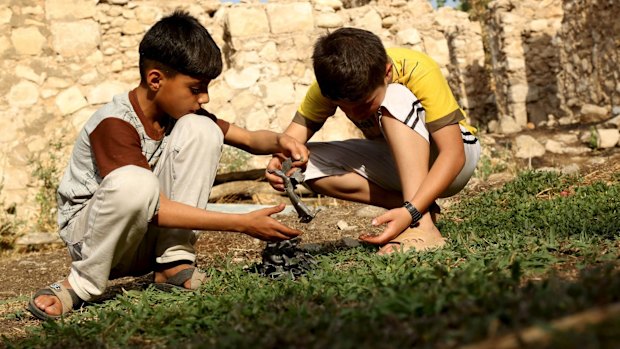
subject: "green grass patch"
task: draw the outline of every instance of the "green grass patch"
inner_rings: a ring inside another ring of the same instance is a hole
[[[314,272],[296,281],[267,279],[245,271],[238,265],[224,262],[209,269],[210,281],[195,293],[163,293],[153,290],[127,292],[101,304],[89,306],[81,313],[55,323],[50,322],[31,329],[28,338],[5,345],[10,348],[115,348],[119,347],[250,348],[345,348],[454,347],[539,324],[594,307],[620,301],[619,236],[620,183],[598,183],[584,185],[578,177],[562,177],[549,173],[525,173],[500,189],[471,195],[448,211],[439,228],[451,239],[448,247],[438,252],[379,257],[370,246],[339,250],[317,256],[319,263]],[[610,339],[609,327],[593,327],[583,339],[591,344],[602,338]],[[616,328],[619,321],[608,321]]]

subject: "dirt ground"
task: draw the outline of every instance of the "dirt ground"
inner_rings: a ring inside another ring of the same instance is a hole
[[[37,289],[64,278],[69,269],[70,258],[65,248],[54,248],[49,250],[25,253],[11,252],[0,255],[0,325],[0,334],[10,338],[17,338],[24,335],[26,327],[40,323],[24,309],[28,299]],[[379,232],[370,227],[371,218],[379,213],[380,209],[365,205],[350,203],[328,198],[321,198],[319,204],[323,207],[314,220],[307,224],[299,223],[296,214],[280,215],[278,219],[286,224],[305,231],[301,243],[335,244],[346,243],[354,243],[362,231]],[[205,232],[200,235],[197,245],[198,266],[207,267],[217,260],[231,258],[233,262],[249,265],[260,260],[260,253],[266,244],[238,233]],[[592,180],[602,177],[607,177],[620,171],[620,147],[611,150],[578,156],[562,156],[548,155],[532,164],[525,161],[516,162],[516,166],[520,168],[549,166],[558,168],[565,164],[578,163],[581,167],[581,173]],[[103,298],[112,297],[123,289],[139,289],[148,285],[150,275],[140,278],[125,278],[113,281],[109,290]],[[499,186],[512,178],[509,172],[501,176],[489,177],[488,181],[474,180],[468,185],[469,190],[480,191]],[[449,210],[450,204],[459,200],[459,194],[448,201],[440,202],[444,210]],[[310,207],[315,198],[309,198],[305,200]],[[341,229],[343,221],[349,228]]]
[[[44,251],[21,253],[15,252],[0,256],[0,316],[0,334],[12,338],[25,335],[25,327],[39,324],[38,320],[25,310],[26,302],[36,290],[64,278],[69,269],[70,258],[65,248],[55,248]],[[369,227],[371,218],[359,216],[358,211],[362,210],[359,214],[379,212],[383,209],[370,206],[323,198],[321,204],[322,209],[310,223],[299,223],[296,213],[275,216],[282,222],[303,231],[302,244],[336,245],[344,243],[342,238],[349,237],[348,243],[355,241],[363,227]],[[234,262],[249,265],[260,261],[260,255],[264,247],[265,243],[242,234],[219,232],[202,232],[196,245],[198,261],[198,266],[206,268],[217,260],[228,258]],[[113,297],[124,289],[140,289],[148,285],[151,275],[138,278],[124,278],[113,281],[110,288],[102,299]],[[338,221],[346,222],[349,226],[344,230],[338,228]],[[310,204],[314,199],[305,200]]]

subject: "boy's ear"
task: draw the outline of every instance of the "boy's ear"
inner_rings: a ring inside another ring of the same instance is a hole
[[[161,86],[162,81],[166,78],[164,74],[161,70],[157,69],[151,69],[147,71],[147,73],[146,80],[148,88],[153,91],[158,91]]]
[[[391,83],[392,81],[392,69],[393,65],[391,61],[389,61],[386,65],[386,70],[385,77],[386,83]]]

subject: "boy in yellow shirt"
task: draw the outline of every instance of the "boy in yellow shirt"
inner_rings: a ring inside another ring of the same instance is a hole
[[[364,235],[360,237],[363,241],[383,246],[378,253],[383,254],[414,249],[420,251],[444,246],[445,240],[435,225],[436,198],[453,196],[464,187],[474,172],[480,153],[480,144],[473,134],[474,129],[466,123],[465,118],[437,64],[424,53],[402,48],[385,49],[380,39],[371,32],[354,28],[343,28],[318,39],[312,57],[316,80],[310,87],[293,120],[284,133],[303,143],[307,142],[339,108],[360,128],[366,139],[353,139],[342,141],[307,143],[311,153],[305,172],[306,184],[316,192],[338,198],[384,207],[391,210],[372,220],[373,225],[387,224],[382,233],[376,236]],[[274,189],[283,190],[282,179],[268,172],[281,168],[282,157],[274,157],[267,166],[267,177]]]

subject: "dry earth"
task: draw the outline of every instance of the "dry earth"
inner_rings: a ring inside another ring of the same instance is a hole
[[[10,338],[17,338],[26,334],[25,328],[40,324],[24,308],[33,291],[63,278],[68,270],[70,260],[65,248],[51,248],[47,250],[26,253],[10,252],[0,256],[0,334]],[[373,214],[377,214],[377,208],[326,198],[308,198],[306,202],[314,201],[324,207],[312,222],[305,224],[299,223],[295,214],[283,215],[278,216],[281,221],[304,231],[303,243],[341,244],[346,237],[349,242],[354,241],[363,230],[372,231],[369,223]],[[237,263],[250,264],[260,260],[260,254],[265,244],[241,234],[216,232],[203,232],[197,243],[198,264],[202,267],[207,267],[216,261],[228,258]],[[508,169],[523,168],[530,165],[536,168],[549,166],[558,168],[564,165],[575,163],[580,165],[582,174],[591,179],[596,179],[602,176],[609,178],[609,175],[620,171],[620,148],[616,147],[605,151],[599,151],[578,156],[567,156],[548,154],[543,158],[530,163],[524,160],[515,161]],[[149,275],[141,278],[125,278],[114,281],[104,298],[111,297],[125,289],[137,289],[145,287],[149,282]],[[514,177],[509,169],[502,174],[489,177],[487,181],[473,180],[468,186],[468,191],[480,191],[499,186]],[[442,203],[444,210],[449,210],[451,203],[459,200],[460,194]],[[344,221],[349,225],[349,229],[338,229],[338,221]],[[496,146],[509,144],[508,139],[499,139]]]
[[[13,252],[0,257],[0,329],[0,333],[12,339],[26,334],[25,328],[40,323],[24,309],[30,296],[38,289],[63,278],[69,269],[70,258],[65,248],[54,248],[49,250],[26,253]],[[329,199],[322,199],[322,210],[318,212],[316,218],[308,224],[299,223],[296,214],[278,215],[278,219],[288,225],[304,231],[302,243],[318,243],[322,245],[341,244],[344,237],[357,238],[362,227],[368,227],[371,218],[358,216],[358,211],[378,212],[379,208]],[[202,232],[196,246],[199,266],[205,268],[219,260],[228,258],[234,263],[250,264],[260,261],[260,255],[265,243],[239,233],[209,232]],[[150,275],[139,278],[129,277],[113,281],[111,286],[102,299],[112,297],[125,289],[139,289],[149,285]],[[347,222],[349,226],[347,230],[338,229],[337,225],[340,220]],[[11,316],[17,312],[19,316]]]

